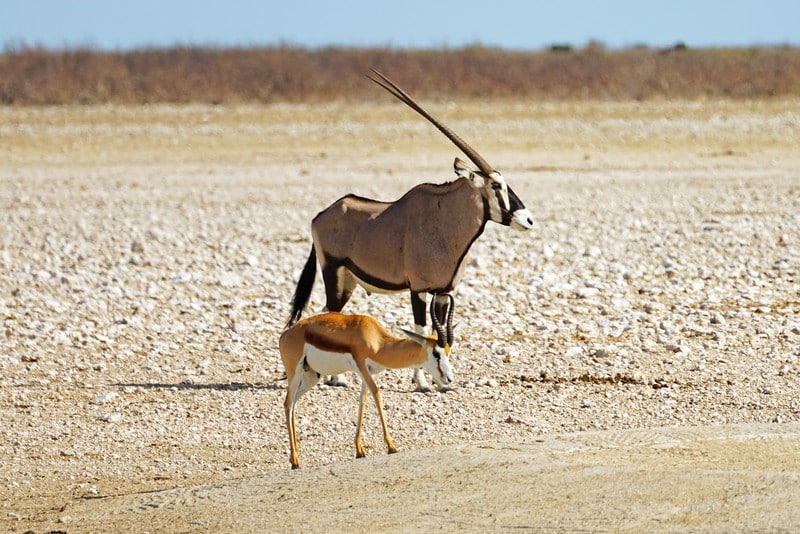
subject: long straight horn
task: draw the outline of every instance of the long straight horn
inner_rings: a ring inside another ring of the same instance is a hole
[[[454,299],[452,294],[448,293],[447,296],[449,299],[449,306],[446,323],[446,329],[447,345],[452,347],[454,338],[452,321],[454,312]]]
[[[430,308],[430,312],[432,324],[434,328],[437,333],[437,340],[439,345],[444,346],[447,342],[447,338],[443,328],[439,321],[435,311],[435,305],[436,295],[434,295],[431,301]]]
[[[447,126],[431,115],[424,109],[405,92],[394,83],[381,73],[374,69],[370,69],[378,78],[372,76],[367,74],[368,78],[385,89],[427,119],[460,149],[484,174],[488,175],[492,174],[494,170],[483,157]]]

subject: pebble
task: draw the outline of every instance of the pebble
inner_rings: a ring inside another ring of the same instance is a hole
[[[597,296],[600,292],[599,288],[593,287],[583,287],[576,290],[576,295],[580,298],[589,298]]]
[[[119,393],[112,391],[111,392],[107,392],[96,395],[92,401],[92,404],[100,405],[105,404],[119,397]]]
[[[417,161],[397,154],[372,154],[367,162],[349,155],[302,160],[313,181],[284,180],[277,171],[300,174],[291,154],[278,163],[246,157],[216,160],[213,146],[208,155],[188,165],[184,150],[136,164],[136,151],[121,153],[127,164],[91,157],[87,164],[76,164],[74,151],[50,153],[40,161],[0,167],[0,178],[9,193],[0,221],[4,227],[0,364],[0,411],[14,415],[0,425],[1,485],[58,478],[93,481],[101,473],[123,473],[132,480],[152,484],[153,476],[211,479],[231,464],[243,476],[287,468],[284,411],[285,379],[277,347],[295,285],[310,250],[310,219],[344,193],[367,194],[366,182],[381,199],[397,198],[419,181],[447,181],[452,173],[426,154],[421,172]],[[800,225],[795,153],[765,172],[756,147],[748,155],[749,165],[732,167],[688,149],[680,162],[653,147],[647,162],[608,152],[609,167],[576,171],[553,150],[553,171],[528,173],[530,154],[509,153],[507,180],[538,219],[535,229],[520,233],[490,222],[471,248],[455,297],[456,344],[450,356],[457,380],[451,392],[411,394],[410,373],[387,371],[379,376],[392,434],[401,450],[538,432],[574,431],[606,425],[618,428],[797,419],[800,407],[797,283]],[[309,466],[350,459],[359,388],[316,387],[297,404],[302,456]],[[788,140],[798,130],[736,114],[741,128],[712,129],[705,119],[656,121],[658,128],[615,117],[619,102],[608,108],[595,119],[625,136],[634,130],[649,140],[679,134],[688,126],[716,142],[733,131],[769,131]],[[373,314],[394,333],[412,325],[408,294],[367,296],[359,287],[344,311]],[[336,121],[325,119],[306,127],[248,122],[247,131],[263,135],[258,143],[297,141],[312,133],[315,145],[336,140]],[[79,122],[61,118],[36,127],[44,147],[52,135],[61,141],[67,123],[91,136],[117,127],[87,129],[95,109],[45,108],[35,113],[81,113]],[[523,120],[526,135],[546,140],[573,138],[561,118],[547,124]],[[365,426],[371,455],[383,450],[373,402],[369,402]],[[324,309],[324,287],[318,276],[307,314]],[[381,132],[412,140],[404,120]],[[160,129],[183,112],[159,106]],[[509,122],[485,121],[490,135],[504,135]],[[214,140],[223,144],[235,134],[224,125]],[[6,111],[23,120],[23,109]]]
[[[116,413],[107,413],[101,414],[96,418],[100,421],[111,423],[119,423],[122,419],[122,414],[114,412]]]

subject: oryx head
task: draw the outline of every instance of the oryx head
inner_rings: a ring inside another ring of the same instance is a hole
[[[533,225],[532,215],[512,189],[508,185],[500,172],[495,170],[488,173],[482,170],[474,170],[468,167],[466,163],[455,157],[454,168],[456,175],[469,179],[472,186],[479,190],[489,210],[489,216],[492,221],[521,230],[529,230]]]
[[[477,170],[470,169],[459,158],[455,159],[454,167],[457,175],[469,179],[473,186],[481,191],[483,197],[488,206],[489,216],[492,221],[521,230],[529,230],[533,225],[533,218],[531,213],[508,185],[500,172],[491,167],[483,157],[448,127],[432,116],[418,104],[406,93],[390,80],[378,71],[371,69],[377,77],[368,75],[368,78],[384,88],[428,120],[449,139],[477,166]]]

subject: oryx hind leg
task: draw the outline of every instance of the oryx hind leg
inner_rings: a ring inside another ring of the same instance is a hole
[[[325,265],[322,269],[322,274],[325,287],[326,297],[326,311],[340,312],[349,300],[357,284],[355,277],[350,273],[348,269],[342,266],[330,265]]]
[[[327,265],[321,269],[326,293],[326,306],[325,311],[340,312],[349,300],[356,286],[357,282],[351,273],[344,267],[338,266]],[[326,385],[338,387],[349,387],[350,384],[345,374],[325,376],[324,382]]]

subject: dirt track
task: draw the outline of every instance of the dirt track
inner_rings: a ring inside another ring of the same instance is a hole
[[[424,449],[312,468],[299,472],[283,472],[203,486],[77,502],[66,509],[68,527],[81,531],[130,531],[132,525],[145,523],[149,531],[181,531],[248,532],[315,530],[358,532],[435,530],[481,532],[496,530],[616,531],[695,530],[727,532],[792,529],[800,525],[800,424],[788,425],[748,425],[729,427],[656,429],[558,435],[536,439],[477,443]]]
[[[429,126],[398,105],[320,106],[0,109],[0,199],[2,210],[0,293],[4,331],[0,339],[0,525],[12,531],[125,531],[260,530],[262,526],[381,529],[427,527],[587,529],[786,530],[798,523],[798,415],[800,411],[800,175],[798,102],[475,104],[438,105],[433,109],[499,167],[538,220],[532,232],[515,233],[491,224],[476,243],[457,300],[456,388],[448,393],[412,394],[406,372],[381,375],[389,424],[401,453],[386,457],[373,413],[367,419],[368,460],[351,462],[356,388],[317,388],[299,406],[302,471],[289,473],[281,403],[285,390],[276,345],[297,276],[309,251],[308,223],[315,213],[346,192],[392,200],[417,182],[450,180],[453,149]],[[358,294],[347,308],[372,314],[394,330],[410,323],[408,297]],[[318,282],[310,308],[322,308],[322,285]],[[377,515],[363,502],[395,504]]]

